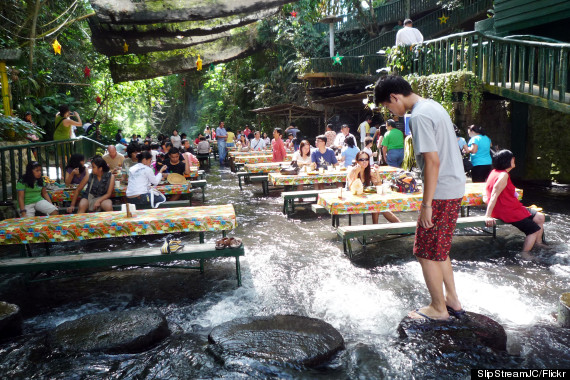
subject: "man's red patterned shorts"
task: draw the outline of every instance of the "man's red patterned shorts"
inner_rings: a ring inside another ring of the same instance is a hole
[[[457,199],[433,200],[431,206],[433,227],[429,229],[424,228],[418,225],[416,229],[415,239],[413,252],[416,257],[436,261],[445,261],[449,255],[453,234],[455,229],[461,202],[461,198]]]

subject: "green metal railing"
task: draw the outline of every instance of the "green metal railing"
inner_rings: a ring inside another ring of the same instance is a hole
[[[457,27],[467,20],[484,13],[492,6],[493,0],[463,0],[463,6],[452,11],[441,9],[435,11],[419,19],[414,21],[414,27],[420,30],[424,37],[428,37],[438,35]],[[346,51],[342,54],[349,55],[369,55],[376,54],[380,50],[395,44],[396,31],[387,31],[361,45]],[[445,23],[441,23],[439,19],[444,15],[449,18]]]
[[[344,56],[341,61],[341,64],[333,64],[333,60],[329,57],[325,58],[312,58],[308,60],[305,72],[313,72],[324,73],[322,72],[348,73],[368,75],[376,75],[376,70],[386,65],[386,61],[384,56],[373,55],[375,56]]]
[[[466,32],[452,35],[428,41],[416,46],[412,68],[413,72],[420,75],[427,75],[437,73],[444,73],[464,69],[474,72],[485,84],[502,89],[513,90],[521,94],[532,95],[551,101],[570,104],[570,97],[567,91],[569,83],[568,73],[570,69],[569,58],[570,44],[516,40],[485,35],[479,32]]]
[[[16,200],[16,183],[23,173],[25,169],[26,162],[37,161],[42,167],[44,175],[48,175],[48,168],[55,167],[56,171],[56,181],[61,182],[63,178],[63,169],[69,157],[72,153],[81,153],[87,158],[92,157],[95,153],[97,147],[106,148],[106,145],[100,143],[87,137],[81,136],[77,139],[64,140],[0,147],[0,159],[1,201],[7,201],[11,197]],[[11,185],[11,191],[7,188]]]

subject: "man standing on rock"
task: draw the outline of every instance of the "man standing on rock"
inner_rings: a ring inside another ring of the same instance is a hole
[[[411,311],[408,316],[415,319],[444,320],[464,313],[456,292],[452,267],[449,256],[453,232],[455,228],[462,197],[464,196],[466,179],[464,174],[461,156],[457,146],[453,125],[448,114],[440,104],[432,100],[425,99],[412,92],[410,84],[401,77],[391,75],[380,79],[375,86],[375,102],[387,108],[395,115],[402,117],[407,111],[411,111],[410,124],[414,150],[417,162],[422,172],[423,182],[423,199],[417,226],[413,252],[420,263],[426,284],[431,297],[431,303],[427,306]]]

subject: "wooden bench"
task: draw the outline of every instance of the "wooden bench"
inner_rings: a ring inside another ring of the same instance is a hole
[[[207,185],[207,181],[205,180],[198,180],[194,181],[189,181],[192,186],[192,188],[200,188],[202,192],[202,202],[205,203],[205,188]]]
[[[197,152],[196,157],[199,161],[200,166],[204,167],[205,165],[206,159],[209,167],[211,166],[210,159],[210,153],[198,153]]]
[[[311,198],[315,197],[315,202],[318,197],[319,193],[325,192],[329,192],[338,191],[335,189],[321,190],[317,190],[290,191],[282,192],[281,196],[284,201],[283,206],[283,210],[282,212],[288,216],[295,211],[295,200],[298,199]]]
[[[199,267],[184,267],[190,269],[198,269],[204,274],[204,260],[219,257],[235,257],[236,263],[236,271],[238,286],[241,286],[241,273],[239,256],[244,256],[244,246],[233,249],[228,248],[220,250],[215,250],[215,244],[193,244],[184,246],[182,251],[169,254],[161,254],[159,247],[148,249],[140,249],[124,251],[79,254],[60,256],[51,256],[5,259],[0,260],[0,273],[19,273],[40,272],[58,270],[67,270],[124,265],[142,265],[163,262],[170,262],[184,260],[199,260]]]
[[[312,204],[311,207],[311,209],[314,213],[319,214],[328,214],[328,212],[326,208],[317,204]]]
[[[353,256],[351,239],[357,238],[362,238],[363,245],[366,245],[366,238],[374,236],[401,235],[414,235],[416,230],[417,220],[410,222],[390,223],[341,227],[337,227],[337,234],[342,240],[344,253],[351,257]],[[485,227],[485,216],[477,216],[473,217],[463,217],[457,219],[456,229],[463,228],[474,227],[481,228]],[[495,238],[496,236],[496,226],[506,224],[500,220],[496,219],[495,225],[490,233]],[[550,216],[545,214],[546,222],[550,221]]]

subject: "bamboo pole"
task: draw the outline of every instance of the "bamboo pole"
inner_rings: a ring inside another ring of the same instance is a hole
[[[6,63],[4,61],[0,61],[0,73],[2,88],[1,92],[3,101],[3,108],[5,116],[10,116],[11,114],[10,99],[10,95],[8,79],[6,67]]]

